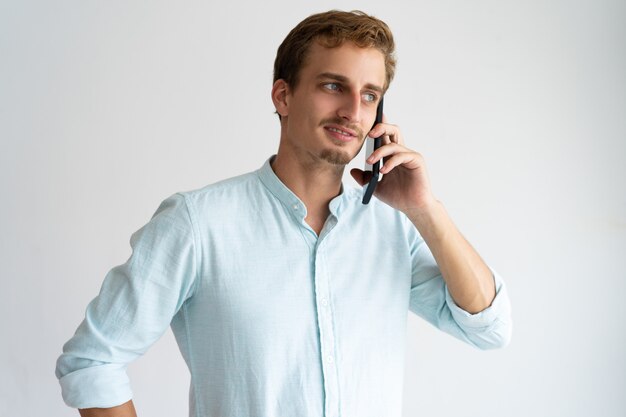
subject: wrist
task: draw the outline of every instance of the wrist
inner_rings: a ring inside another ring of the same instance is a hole
[[[444,238],[449,231],[451,224],[450,220],[444,206],[439,200],[434,199],[427,204],[405,210],[404,212],[407,217],[419,231],[423,238],[432,243],[434,240],[438,241]]]
[[[407,217],[411,219],[416,218],[422,218],[431,217],[437,212],[443,209],[443,205],[440,201],[433,197],[426,200],[420,204],[404,208],[401,210]]]

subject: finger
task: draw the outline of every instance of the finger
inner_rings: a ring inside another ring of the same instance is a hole
[[[391,136],[386,134],[382,136],[382,143],[383,145],[387,145],[391,143],[392,143],[392,141],[390,137]]]
[[[419,167],[419,159],[415,153],[411,152],[403,152],[401,153],[395,153],[392,157],[386,158],[383,167],[381,167],[380,172],[383,174],[387,174],[393,170],[396,166],[403,165],[410,169],[414,169]]]
[[[387,136],[388,138],[385,143],[393,142],[394,143],[404,144],[404,140],[400,130],[398,126],[396,125],[385,123],[380,123],[375,125],[373,129],[369,132],[368,136],[374,138],[382,136]]]
[[[395,135],[397,130],[398,130],[396,126],[389,124],[384,123],[380,123],[375,125],[369,133],[369,137],[375,138],[380,137],[386,135],[388,136]]]
[[[383,158],[386,158],[396,153],[402,152],[406,152],[408,149],[401,145],[394,143],[389,143],[382,146],[376,150],[368,157],[367,162],[371,164],[376,162]]]

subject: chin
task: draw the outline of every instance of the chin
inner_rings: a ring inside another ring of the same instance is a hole
[[[320,158],[331,164],[339,166],[344,166],[351,162],[355,156],[351,156],[348,152],[340,150],[326,149],[320,153]]]

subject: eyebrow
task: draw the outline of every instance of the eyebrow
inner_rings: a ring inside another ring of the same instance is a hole
[[[330,79],[338,81],[348,85],[349,79],[343,75],[327,72],[318,75],[317,78],[320,79]],[[382,94],[383,92],[383,88],[371,83],[366,83],[365,88],[375,91]]]

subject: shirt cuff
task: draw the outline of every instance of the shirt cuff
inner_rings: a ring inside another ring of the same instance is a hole
[[[491,270],[495,282],[496,295],[489,307],[477,313],[473,314],[466,311],[459,307],[455,302],[449,292],[447,286],[445,287],[446,301],[452,314],[454,320],[463,328],[467,330],[484,330],[492,326],[499,320],[503,322],[508,322],[508,318],[510,314],[510,303],[504,283],[500,276],[495,271]]]
[[[81,369],[70,373],[60,378],[63,399],[68,406],[76,408],[108,408],[120,405],[127,402],[132,399],[132,393],[129,380],[126,371],[126,366],[118,364],[107,364]]]

